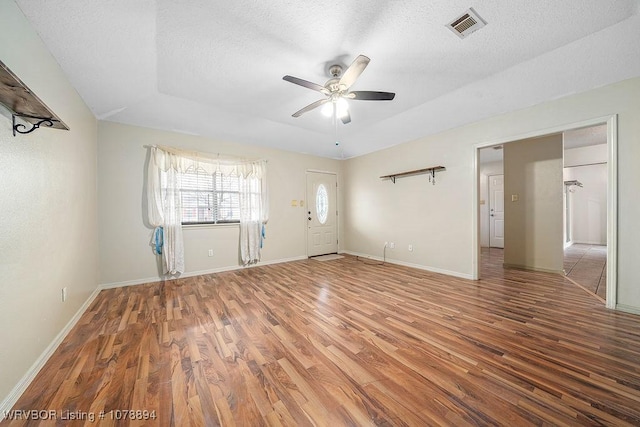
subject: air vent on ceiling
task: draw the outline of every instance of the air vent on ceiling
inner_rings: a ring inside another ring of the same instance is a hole
[[[446,25],[452,32],[462,39],[465,38],[472,33],[483,27],[487,24],[471,7],[465,13]]]

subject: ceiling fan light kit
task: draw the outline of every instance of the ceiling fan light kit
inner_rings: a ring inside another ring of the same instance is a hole
[[[292,116],[297,118],[303,114],[323,105],[322,113],[328,117],[334,117],[339,118],[345,125],[351,121],[347,100],[389,101],[394,99],[396,93],[375,91],[356,91],[350,92],[349,90],[370,62],[369,58],[360,54],[344,72],[341,65],[332,65],[329,70],[331,77],[324,86],[295,77],[286,74],[283,79],[292,83],[323,93],[327,97],[306,106],[294,113]]]
[[[333,99],[332,102],[325,103],[322,108],[321,111],[324,116],[329,118],[334,116],[334,114],[341,119],[346,117],[349,113],[348,104],[345,98],[341,97],[342,98]]]

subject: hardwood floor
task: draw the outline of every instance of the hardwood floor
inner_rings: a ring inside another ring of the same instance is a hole
[[[55,410],[48,421],[5,420],[1,426],[44,425],[68,425],[148,425],[152,426],[245,425],[418,425],[640,425],[640,317],[606,310],[601,302],[559,275],[502,269],[498,254],[483,257],[483,280],[475,282],[393,265],[368,265],[349,256],[328,262],[308,260],[124,288],[103,290],[17,403],[14,410]],[[141,411],[130,415],[148,420],[115,420],[126,416],[122,410]],[[90,418],[103,412],[105,419],[65,421],[62,417]]]

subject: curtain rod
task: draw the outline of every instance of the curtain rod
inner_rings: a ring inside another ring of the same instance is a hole
[[[228,155],[223,155],[222,159],[220,153],[206,153],[195,151],[186,150],[174,147],[167,146],[161,145],[143,145],[143,148],[158,148],[176,154],[183,154],[188,155],[194,157],[198,157],[226,161],[239,161],[247,163],[255,162],[259,161],[263,161],[268,163],[268,159],[248,159],[246,158]]]

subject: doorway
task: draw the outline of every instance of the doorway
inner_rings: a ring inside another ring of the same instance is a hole
[[[308,172],[306,177],[307,183],[307,256],[310,257],[334,253],[338,253],[337,214],[337,174],[320,172]]]
[[[606,130],[606,154],[607,158],[606,171],[607,180],[606,187],[606,206],[602,206],[606,212],[606,272],[603,278],[606,282],[606,307],[612,309],[616,309],[617,258],[617,119],[617,115],[596,118],[568,125],[562,125],[552,128],[479,144],[475,145],[475,164],[476,168],[474,176],[473,247],[473,279],[480,280],[481,252],[481,246],[485,246],[489,236],[488,230],[482,234],[483,212],[488,210],[481,194],[482,187],[481,160],[481,152],[488,152],[487,148],[499,146],[508,142],[554,134],[602,125]]]
[[[606,124],[564,132],[563,136],[564,150],[564,168],[563,172],[565,196],[565,228],[564,269],[566,277],[604,300],[606,296],[607,234],[607,147]]]

